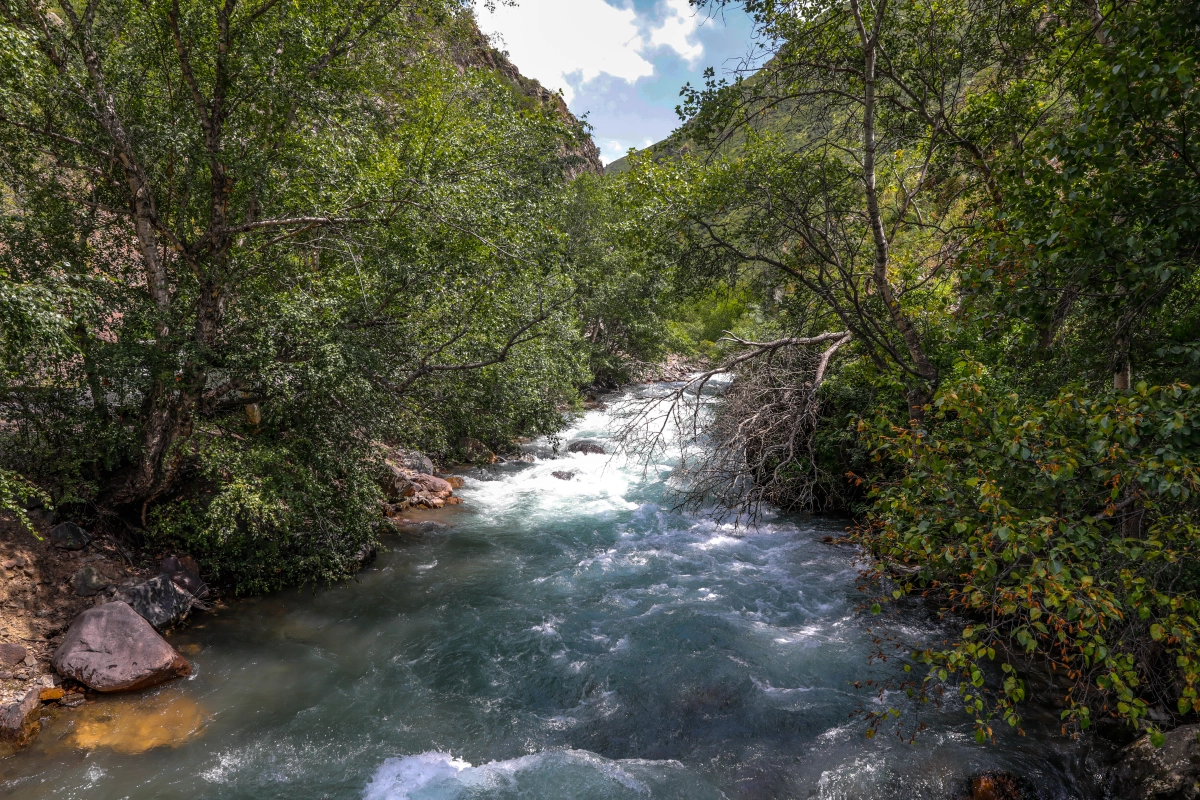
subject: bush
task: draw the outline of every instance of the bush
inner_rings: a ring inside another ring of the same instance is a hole
[[[934,593],[969,621],[959,641],[915,654],[929,669],[925,686],[953,682],[975,719],[978,738],[991,736],[991,720],[998,715],[1015,727],[1019,722],[1018,704],[1026,695],[1020,669],[1049,667],[1066,677],[1064,728],[1087,728],[1096,714],[1110,715],[1146,728],[1149,705],[1170,703],[1183,715],[1192,710],[1200,671],[1200,588],[1192,568],[1200,554],[1197,491],[1200,474],[1200,390],[1181,384],[1088,396],[1070,388],[1043,404],[1030,404],[991,385],[982,365],[959,363],[957,379],[945,385],[934,401],[927,428],[898,428],[881,419],[859,425],[879,461],[900,464],[900,478],[875,485],[872,514],[856,534],[877,560],[878,573],[894,576],[893,597]],[[998,660],[1005,676],[998,689],[986,684],[986,663]]]
[[[241,595],[268,591],[290,585],[326,583],[352,576],[360,567],[361,554],[378,543],[372,521],[378,519],[379,492],[373,479],[375,464],[367,447],[351,442],[335,443],[298,435],[269,436],[242,442],[228,435],[209,438],[197,451],[198,473],[186,496],[158,505],[150,515],[149,543],[195,555],[207,577]]]

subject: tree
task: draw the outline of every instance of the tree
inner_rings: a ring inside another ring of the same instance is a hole
[[[1096,353],[1084,367],[1088,375],[1104,374],[1119,390],[1133,387],[1131,349],[1139,349],[1144,370],[1151,370],[1158,348],[1169,346],[1175,359],[1192,351],[1188,337],[1167,345],[1160,334],[1169,321],[1154,318],[1178,294],[1194,298],[1194,281],[1200,250],[1200,154],[1196,128],[1200,113],[1194,84],[1200,41],[1200,13],[1193,4],[1151,1],[1110,4],[1096,20],[1096,36],[1080,50],[1056,58],[1071,65],[1062,82],[1077,106],[1073,113],[1033,133],[1027,147],[1009,154],[999,175],[1008,204],[993,209],[993,229],[966,279],[982,311],[1028,321],[1038,343],[1048,348],[1082,330],[1082,349]],[[1164,381],[1180,377],[1165,364]]]
[[[13,286],[59,287],[53,305],[70,347],[27,349],[23,361],[9,361],[0,401],[14,430],[2,440],[4,460],[51,490],[58,505],[195,553],[214,576],[243,592],[347,575],[376,536],[378,442],[420,445],[450,455],[463,435],[507,443],[513,436],[552,431],[564,423],[557,410],[586,379],[577,312],[588,264],[572,246],[570,179],[586,158],[586,133],[555,98],[495,70],[466,5],[438,0],[278,3],[97,0],[53,7],[0,2],[0,225],[4,268]]]
[[[137,403],[133,467],[111,491],[112,503],[144,505],[175,487],[198,417],[270,399],[272,373],[305,359],[303,322],[293,317],[291,331],[269,330],[295,314],[337,317],[328,322],[345,337],[333,343],[374,361],[373,385],[398,396],[431,375],[474,369],[502,360],[552,314],[569,290],[553,277],[554,265],[531,261],[551,249],[527,225],[554,179],[551,153],[574,134],[546,116],[519,112],[515,101],[480,73],[463,81],[442,59],[430,58],[428,36],[454,22],[455,6],[432,2],[208,4],[97,2],[58,8],[4,4],[4,79],[0,110],[4,176],[12,200],[4,231],[15,273],[106,282],[104,312],[80,323],[89,401],[101,421],[121,413],[110,404]],[[399,337],[410,297],[433,290],[457,323],[429,336],[446,318],[428,314],[411,341]],[[448,260],[471,266],[413,288],[422,271],[444,269]],[[527,295],[533,272],[544,288]]]

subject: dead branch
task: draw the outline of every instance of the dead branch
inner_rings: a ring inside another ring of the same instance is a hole
[[[754,342],[729,334],[724,338],[746,348],[724,360],[718,367],[699,373],[664,393],[651,393],[626,407],[619,437],[625,447],[649,463],[677,449],[680,459],[675,488],[677,505],[685,509],[713,503],[739,518],[755,519],[767,506],[786,511],[810,511],[822,509],[836,493],[837,477],[822,470],[816,458],[814,436],[821,414],[820,390],[836,352],[853,338],[848,330],[811,337]],[[721,375],[732,379],[721,392],[704,392]]]

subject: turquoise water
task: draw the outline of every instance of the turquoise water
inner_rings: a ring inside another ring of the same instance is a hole
[[[892,677],[895,663],[868,665],[875,623],[909,644],[939,637],[937,622],[918,609],[890,621],[859,613],[854,550],[820,541],[843,527],[837,522],[770,519],[755,530],[739,530],[706,517],[671,514],[663,497],[670,466],[644,466],[596,454],[499,467],[470,479],[461,492],[466,504],[438,515],[420,544],[389,548],[356,582],[315,592],[293,592],[237,603],[173,638],[197,667],[193,678],[134,698],[103,699],[97,706],[51,720],[32,748],[0,761],[0,794],[15,798],[368,798],[372,800],[431,800],[435,798],[949,798],[982,769],[1005,769],[1022,777],[1040,798],[1088,797],[1090,766],[1076,746],[1043,736],[1005,736],[996,747],[975,745],[969,720],[953,707],[924,713],[930,729],[911,746],[883,733],[869,741],[857,707],[878,707],[875,693],[852,682]],[[614,425],[610,412],[590,412],[564,439],[604,439]],[[122,743],[105,731],[144,718],[149,722]],[[570,482],[551,477],[555,470],[577,472]],[[169,726],[164,746],[145,748]]]

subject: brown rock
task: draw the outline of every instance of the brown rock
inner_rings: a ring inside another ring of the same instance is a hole
[[[25,647],[16,643],[0,643],[0,666],[8,667],[16,665],[24,661],[27,656],[27,651]]]
[[[554,478],[565,481],[572,481],[576,473],[572,471],[556,471],[551,474]]]
[[[570,453],[587,454],[606,454],[604,447],[598,443],[590,440],[580,440],[570,444],[566,450]]]
[[[137,691],[177,677],[190,675],[191,667],[187,660],[165,641],[148,622],[125,603],[117,601],[83,611],[72,623],[52,660],[53,665],[60,675],[73,679],[99,692]]]
[[[65,693],[63,689],[58,687],[54,687],[52,688],[44,688],[40,690],[39,698],[43,702],[48,702],[60,700],[63,698]]]
[[[975,777],[971,782],[971,800],[1022,800],[1025,796],[1015,778],[1011,774],[1000,772],[986,772]]]
[[[424,474],[417,474],[411,480],[420,492],[433,497],[443,499],[450,496],[453,491],[452,485],[447,481],[432,475]]]
[[[415,493],[415,488],[404,469],[389,463],[386,467],[386,471],[379,481],[379,485],[387,500],[394,502],[398,501]]]
[[[438,477],[447,482],[454,489],[460,489],[465,485],[465,481],[462,477],[453,475],[439,475]]]

